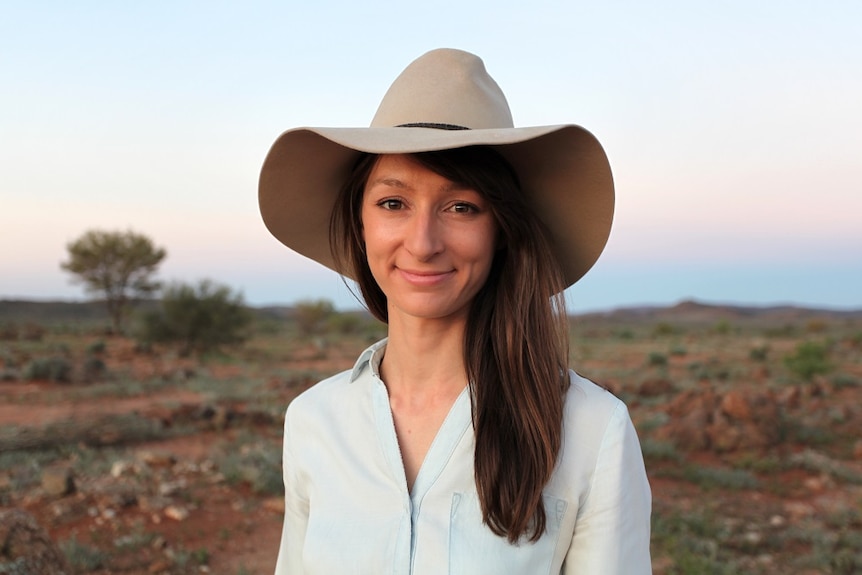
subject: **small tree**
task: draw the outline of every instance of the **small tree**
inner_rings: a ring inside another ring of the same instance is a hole
[[[332,302],[324,299],[314,301],[308,300],[298,302],[295,306],[295,317],[301,334],[307,336],[320,334],[324,329],[327,321],[335,311]]]
[[[239,293],[233,294],[228,287],[216,284],[208,280],[203,280],[196,287],[185,284],[175,284],[164,289],[160,311],[148,313],[144,318],[142,330],[139,339],[146,343],[178,343],[182,356],[194,352],[205,353],[224,345],[239,344],[247,339],[252,316]]]
[[[74,275],[73,281],[83,283],[86,291],[104,297],[114,333],[122,333],[124,321],[134,299],[151,294],[159,288],[159,283],[153,280],[157,267],[166,255],[166,250],[156,247],[148,237],[130,231],[116,232],[91,230],[67,245],[69,260],[61,263],[61,268]]]

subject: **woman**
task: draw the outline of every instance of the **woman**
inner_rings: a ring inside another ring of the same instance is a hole
[[[388,324],[388,338],[364,351],[352,369],[317,384],[292,402],[286,413],[284,445],[285,521],[276,575],[307,573],[428,574],[649,574],[650,493],[637,437],[625,406],[609,393],[568,369],[567,327],[562,292],[593,265],[607,241],[613,212],[613,185],[605,153],[592,135],[576,125],[514,128],[506,99],[478,57],[458,50],[433,50],[411,63],[388,90],[369,129],[295,129],[282,134],[271,149],[261,172],[259,195],[262,216],[270,231],[289,247],[355,280],[371,313]]]

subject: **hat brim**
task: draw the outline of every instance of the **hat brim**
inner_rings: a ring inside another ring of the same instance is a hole
[[[360,153],[399,154],[441,150],[486,144],[496,149],[513,165],[529,203],[548,229],[567,284],[574,284],[594,265],[608,241],[614,210],[614,190],[612,174],[605,152],[598,141],[590,132],[575,124],[532,127],[473,130],[448,130],[406,127],[384,128],[296,128],[283,133],[272,146],[263,164],[259,184],[259,205],[264,223],[276,238],[291,249],[344,275],[350,275],[337,268],[329,246],[329,219],[336,197]]]

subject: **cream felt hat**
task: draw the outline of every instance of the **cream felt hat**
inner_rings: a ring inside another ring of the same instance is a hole
[[[259,184],[259,205],[265,225],[278,240],[297,252],[339,272],[329,247],[329,220],[335,199],[360,152],[383,154],[424,152],[476,145],[491,145],[509,161],[518,175],[523,191],[538,216],[547,226],[568,286],[576,282],[592,267],[603,250],[609,236],[614,210],[614,187],[608,160],[598,140],[585,129],[572,124],[515,128],[506,98],[477,56],[455,49],[436,49],[414,60],[390,86],[368,128],[295,128],[280,135],[271,148],[262,167]]]

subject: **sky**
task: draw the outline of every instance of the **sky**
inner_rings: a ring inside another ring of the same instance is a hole
[[[256,1],[0,1],[0,299],[81,301],[88,296],[61,267],[68,243],[91,229],[140,232],[168,251],[157,277],[163,281],[193,283],[207,278],[240,292],[251,305],[287,304],[324,297],[343,309],[360,307],[337,275],[281,246],[263,227],[257,205],[257,179],[266,151],[281,131],[300,126],[367,126],[389,84],[409,62],[434,47],[454,47],[477,53],[507,96],[517,126],[572,123],[586,127],[603,143],[615,176],[617,209],[608,247],[592,271],[566,294],[575,312],[645,305],[669,305],[684,300],[751,305],[791,304],[838,309],[862,309],[862,2],[846,1],[553,1]]]

